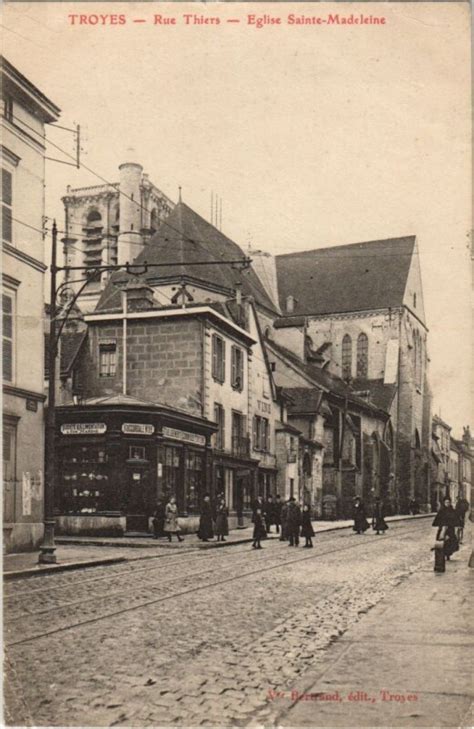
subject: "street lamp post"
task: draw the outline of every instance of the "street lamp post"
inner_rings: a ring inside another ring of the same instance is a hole
[[[52,227],[52,242],[50,276],[50,323],[48,365],[49,370],[48,391],[48,404],[46,416],[46,476],[44,490],[44,532],[38,560],[39,564],[47,564],[56,563],[54,535],[55,526],[54,509],[54,501],[56,476],[55,455],[55,398],[57,341],[56,334],[56,285],[57,263],[57,228],[55,220]]]

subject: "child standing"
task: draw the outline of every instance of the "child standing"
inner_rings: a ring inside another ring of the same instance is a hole
[[[254,524],[253,537],[253,541],[252,548],[257,549],[262,549],[260,542],[261,539],[266,537],[266,529],[263,520],[262,511],[259,507],[255,511],[253,519]]]
[[[304,546],[306,548],[313,548],[312,537],[315,536],[311,521],[311,513],[308,505],[307,504],[303,506],[302,519],[301,536],[305,538],[306,542]]]

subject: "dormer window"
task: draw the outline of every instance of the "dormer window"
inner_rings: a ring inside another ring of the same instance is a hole
[[[413,295],[413,307],[416,308],[417,297],[415,292]]]

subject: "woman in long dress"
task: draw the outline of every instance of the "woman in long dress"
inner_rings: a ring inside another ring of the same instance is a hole
[[[183,541],[183,537],[179,536],[180,528],[177,520],[178,516],[178,511],[175,497],[171,497],[165,508],[165,512],[164,531],[170,543],[172,540],[172,533],[177,536],[178,541]]]
[[[305,537],[305,543],[304,547],[309,548],[313,548],[312,538],[315,534],[311,521],[311,512],[309,507],[307,504],[303,506],[302,516],[301,533],[301,537]]]
[[[449,560],[452,554],[460,549],[456,533],[456,529],[459,525],[459,518],[452,505],[451,499],[447,497],[440,508],[432,524],[434,526],[438,527],[437,536],[437,540],[439,540],[444,527],[444,547],[443,549],[446,559]]]
[[[360,534],[365,532],[370,526],[367,520],[365,507],[360,497],[357,497],[354,502],[353,509],[353,516],[354,522],[353,529],[356,533]]]
[[[217,541],[225,541],[225,536],[227,536],[229,532],[228,525],[228,509],[225,504],[225,500],[222,498],[219,503],[217,508],[216,523],[216,531]]]
[[[199,526],[197,534],[199,539],[206,542],[214,537],[212,514],[210,499],[209,495],[207,493],[204,497],[202,507]]]

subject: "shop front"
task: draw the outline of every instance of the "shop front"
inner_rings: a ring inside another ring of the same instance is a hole
[[[238,459],[220,452],[215,452],[213,458],[214,480],[214,492],[216,496],[223,493],[229,512],[229,527],[233,528],[246,525],[251,520],[253,504],[256,498],[257,490],[257,469],[259,461],[254,459]]]
[[[208,421],[166,408],[134,402],[116,404],[111,397],[108,402],[100,404],[95,403],[57,408],[56,422],[57,478],[55,500],[57,531],[64,534],[83,534],[122,535],[126,533],[147,533],[158,501],[176,497],[181,525],[184,531],[193,531],[197,526],[203,494],[212,490],[212,452],[210,446],[210,437],[215,431],[214,425]]]

